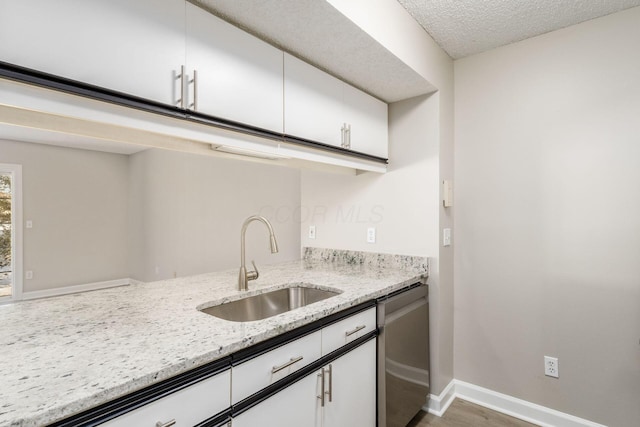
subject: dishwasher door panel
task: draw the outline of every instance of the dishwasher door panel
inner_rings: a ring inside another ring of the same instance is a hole
[[[379,340],[379,427],[404,427],[419,411],[427,402],[429,391],[429,336],[428,303],[426,286],[420,286],[379,303],[379,325],[381,329]]]

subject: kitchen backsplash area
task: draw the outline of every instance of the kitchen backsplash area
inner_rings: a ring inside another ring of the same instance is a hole
[[[344,250],[324,248],[304,247],[302,251],[304,261],[318,261],[341,264],[361,265],[365,267],[378,268],[382,267],[428,273],[429,269],[429,259],[425,257],[357,251]]]

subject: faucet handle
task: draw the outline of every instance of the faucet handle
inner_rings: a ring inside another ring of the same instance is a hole
[[[255,271],[251,271],[247,272],[247,281],[252,280],[256,280],[259,276],[259,272],[253,259],[251,262],[253,266],[254,270]]]

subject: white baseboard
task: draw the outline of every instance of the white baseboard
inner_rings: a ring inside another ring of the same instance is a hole
[[[430,395],[428,401],[427,406],[423,407],[423,410],[440,417],[445,413],[449,406],[453,401],[455,397],[455,380],[452,380],[445,388],[440,395],[436,396],[434,395]]]
[[[456,397],[528,422],[543,427],[607,427],[603,425],[530,402],[468,383],[453,379],[439,396],[430,395],[428,405],[422,409],[437,416],[443,415],[452,401]]]
[[[49,297],[96,290],[104,289],[121,286],[125,286],[139,282],[125,277],[124,279],[119,279],[71,286],[55,288],[45,290],[25,292],[22,293],[22,300],[30,300]]]

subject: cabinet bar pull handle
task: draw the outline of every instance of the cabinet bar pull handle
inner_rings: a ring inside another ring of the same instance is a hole
[[[324,373],[324,369],[321,369],[321,372],[317,375],[321,380],[321,389],[320,396],[316,396],[321,400],[321,407],[325,407],[325,388]]]
[[[347,337],[352,335],[358,332],[366,327],[366,325],[362,325],[355,327],[353,330],[345,332],[345,336]]]
[[[346,127],[346,148],[350,149],[351,147],[351,126],[349,123]]]
[[[328,367],[329,381],[329,389],[327,393],[329,402],[332,402],[332,367],[331,363]]]
[[[180,108],[184,108],[185,99],[184,88],[184,83],[185,67],[183,64],[181,67],[180,74],[176,79],[180,79],[180,98],[177,102],[177,103]]]
[[[156,427],[168,427],[172,426],[176,424],[176,420],[174,419],[173,419],[169,421],[165,423],[164,423],[160,421],[156,422]]]
[[[300,357],[294,357],[284,364],[280,366],[274,366],[272,369],[272,374],[274,374],[298,362],[302,360],[303,360],[303,356],[298,356]]]
[[[345,136],[345,132],[346,128],[345,125],[347,125],[343,123],[343,125],[341,128],[341,147],[345,148],[346,147]]]
[[[189,107],[193,107],[193,111],[197,111],[198,109],[198,77],[197,70],[194,69],[193,74],[193,78],[191,81],[193,84],[193,103]]]

